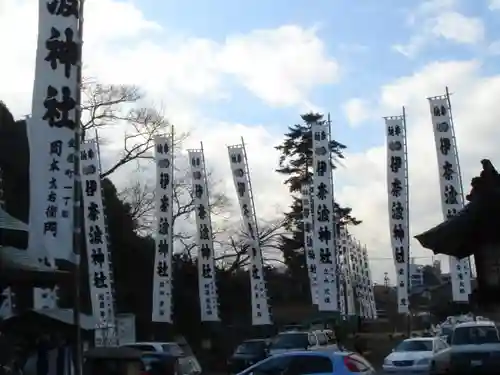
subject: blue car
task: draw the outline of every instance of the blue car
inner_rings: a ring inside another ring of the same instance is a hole
[[[269,357],[251,366],[237,375],[342,375],[356,374],[371,375],[375,375],[376,371],[368,361],[356,353],[335,351],[290,351]]]

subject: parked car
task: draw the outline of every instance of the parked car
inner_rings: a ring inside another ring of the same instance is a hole
[[[403,340],[385,359],[383,365],[384,372],[388,374],[393,373],[411,373],[420,372],[425,373],[429,370],[432,359],[435,354],[446,349],[448,346],[446,342],[439,337],[417,337]]]
[[[268,354],[269,340],[267,339],[252,339],[243,341],[236,349],[228,361],[228,369],[230,373],[237,373],[242,371],[252,365],[266,358]]]
[[[492,374],[497,373],[500,366],[500,338],[498,330],[494,322],[488,321],[474,321],[455,325],[451,337],[451,346],[433,357],[431,362],[430,371],[430,375],[457,374]]]
[[[295,350],[307,350],[330,349],[335,350],[337,349],[337,345],[333,343],[323,331],[302,332],[298,331],[292,331],[290,332],[282,332],[278,334],[273,338],[269,347],[269,354],[273,355]]]
[[[184,367],[192,367],[196,373],[201,373],[202,369],[196,357],[188,353],[184,350],[181,347],[177,342],[137,342],[123,345],[120,347],[126,347],[135,349],[144,352],[154,352],[165,353],[171,355],[171,356],[180,358],[179,361]]]
[[[313,375],[325,375],[329,374],[342,375],[354,374],[371,375],[375,375],[376,371],[373,367],[367,360],[355,353],[347,352],[321,351],[291,351],[272,356],[246,369],[237,375],[298,375],[302,374]]]

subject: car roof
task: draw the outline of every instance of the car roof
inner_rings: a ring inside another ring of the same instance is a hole
[[[283,357],[300,355],[309,356],[318,356],[318,355],[331,358],[338,356],[345,356],[355,354],[352,352],[330,351],[310,351],[296,350],[292,350],[294,351],[290,351],[278,354],[273,355],[272,357]]]
[[[130,343],[122,345],[122,346],[141,345],[180,345],[176,342],[133,342],[135,343]]]
[[[410,338],[403,340],[406,341],[423,341],[436,340],[439,338],[435,337],[412,337],[414,338]]]
[[[491,321],[471,321],[473,322],[468,322],[460,323],[456,324],[454,328],[473,327],[482,327],[482,326],[496,327],[495,323]]]
[[[263,339],[249,339],[242,341],[242,343],[251,342],[266,342],[269,340],[267,339],[261,338]]]

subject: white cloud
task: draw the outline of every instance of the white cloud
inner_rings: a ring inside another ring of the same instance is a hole
[[[500,41],[497,40],[497,41],[492,42],[488,47],[488,53],[492,55],[500,55]]]
[[[490,0],[489,5],[489,9],[492,10],[500,10],[500,0]]]
[[[443,94],[447,84],[453,93],[451,98],[465,193],[469,190],[470,179],[479,173],[481,166],[479,162],[482,158],[490,158],[499,168],[500,152],[497,146],[500,130],[497,125],[497,120],[500,114],[496,98],[500,95],[500,76],[483,76],[480,72],[481,64],[477,61],[451,61],[430,64],[409,76],[400,78],[383,86],[380,91],[380,101],[376,110],[392,116],[401,113],[401,106],[405,105],[407,112],[410,193],[410,215],[411,235],[413,236],[439,223],[442,219],[439,194],[436,154],[428,104],[426,97]],[[345,162],[346,168],[338,169],[337,178],[339,188],[338,197],[343,204],[352,206],[354,214],[365,222],[352,230],[361,241],[367,244],[372,257],[392,257],[389,236],[386,182],[386,152],[385,145],[380,145],[360,153],[348,154]],[[394,266],[390,259],[383,261],[373,261],[372,265],[378,281],[382,281],[384,270],[394,281]],[[412,255],[428,257],[428,263],[433,253],[420,247],[416,241],[412,241]]]
[[[484,25],[482,20],[478,18],[468,17],[456,12],[449,12],[442,14],[435,19],[435,24],[432,30],[435,35],[458,43],[469,44],[480,43],[484,38],[485,30]]]
[[[358,98],[352,98],[343,105],[344,112],[351,126],[355,126],[358,125],[366,120],[370,117],[370,113],[368,111],[368,104],[365,100]]]
[[[282,134],[274,134],[268,128],[275,124],[228,124],[207,116],[199,110],[198,101],[225,100],[230,105],[230,90],[234,84],[241,85],[269,106],[293,106],[296,110],[316,107],[309,98],[309,93],[317,85],[334,82],[338,76],[338,63],[326,54],[322,41],[316,35],[316,29],[305,29],[295,25],[286,25],[275,29],[255,30],[247,34],[229,35],[223,43],[199,37],[183,37],[155,22],[147,19],[141,11],[130,2],[107,0],[87,0],[84,33],[84,61],[86,74],[104,83],[137,84],[148,93],[147,100],[162,106],[167,116],[179,131],[191,131],[191,137],[185,147],[196,146],[201,139],[204,143],[208,167],[214,171],[229,196],[235,197],[225,145],[238,144],[242,135],[246,141],[258,215],[269,220],[286,210],[291,196],[274,170],[278,164],[278,154],[273,147],[282,140]],[[2,0],[0,10],[0,44],[8,54],[0,59],[0,97],[18,117],[30,112],[31,95],[33,83],[37,28],[37,0]],[[105,163],[122,147],[122,136],[125,129],[115,128],[103,132],[110,142],[104,147]],[[132,166],[113,176],[114,182],[122,186],[129,182]],[[153,179],[147,172],[143,180]]]
[[[393,45],[393,49],[409,58],[415,57],[422,49],[429,44],[436,41],[436,37],[445,40],[455,43],[472,45],[482,42],[485,36],[485,29],[483,21],[479,18],[469,17],[455,10],[456,0],[430,0],[420,4],[417,8],[410,12],[407,20],[409,25],[416,30],[407,43]]]

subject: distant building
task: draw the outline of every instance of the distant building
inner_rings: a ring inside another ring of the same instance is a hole
[[[412,258],[410,265],[409,263],[410,286],[411,289],[420,287],[424,285],[424,280],[423,265],[416,264]]]

